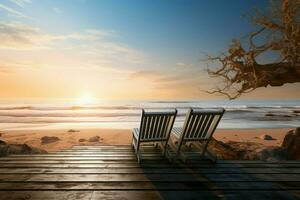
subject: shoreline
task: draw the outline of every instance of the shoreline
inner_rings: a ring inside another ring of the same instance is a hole
[[[52,152],[70,148],[74,145],[123,145],[130,144],[132,138],[131,129],[102,128],[87,128],[66,127],[59,129],[46,129],[16,130],[0,131],[1,135],[0,139],[10,144],[27,144],[31,146],[43,149],[49,152]],[[274,128],[230,129],[217,129],[214,134],[214,138],[220,141],[226,142],[230,141],[247,142],[254,142],[262,144],[266,146],[280,146],[286,133],[290,130],[295,129],[292,127],[290,128]],[[46,144],[41,144],[41,138],[45,136],[50,136],[59,137],[58,141]],[[99,136],[99,142],[79,142],[80,138],[86,140],[95,136]],[[265,134],[272,136],[276,140],[265,140],[260,137]]]

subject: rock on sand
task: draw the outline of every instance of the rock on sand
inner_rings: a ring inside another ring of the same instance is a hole
[[[99,136],[94,136],[90,138],[89,137],[88,142],[99,142],[100,138]]]
[[[290,130],[286,135],[284,139],[282,144],[282,148],[283,148],[286,150],[289,157],[289,159],[293,159],[300,160],[300,127],[297,128],[293,130]]]
[[[260,138],[264,140],[277,140],[270,135],[264,134],[265,135],[261,135]]]
[[[47,144],[55,142],[61,140],[57,137],[53,136],[45,136],[41,138],[41,143],[43,144]]]
[[[6,156],[10,154],[36,154],[47,153],[47,151],[38,148],[32,147],[26,144],[9,144],[5,142],[0,140],[0,156]]]
[[[71,133],[74,132],[80,132],[80,130],[70,129],[67,131]]]

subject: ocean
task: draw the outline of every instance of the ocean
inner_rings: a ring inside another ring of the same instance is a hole
[[[182,126],[187,110],[191,107],[204,108],[215,108],[222,107],[226,109],[224,116],[220,123],[219,128],[290,128],[300,126],[300,100],[237,100],[233,101],[215,100],[200,100],[178,101],[102,101],[98,103],[84,105],[80,105],[71,102],[57,101],[46,102],[44,101],[19,101],[14,102],[0,101],[0,131],[4,130],[30,128],[52,128],[63,127],[70,128],[83,126],[87,128],[92,127],[115,128],[126,129],[140,126],[139,125],[142,108],[148,109],[165,110],[176,108],[178,109],[178,115],[176,119],[175,126]]]

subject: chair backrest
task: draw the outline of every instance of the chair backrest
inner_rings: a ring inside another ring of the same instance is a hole
[[[171,111],[161,112],[163,111],[157,112],[145,111],[143,108],[142,113],[139,136],[139,141],[164,141],[168,140],[177,114],[177,110]]]
[[[225,111],[223,108],[221,109],[208,110],[200,109],[189,109],[188,114],[187,112],[185,123],[184,121],[183,131],[181,135],[181,140],[188,140],[192,141],[197,140],[210,140],[215,130]]]

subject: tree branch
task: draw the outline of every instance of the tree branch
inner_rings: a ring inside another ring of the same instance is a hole
[[[300,0],[282,0],[281,5],[277,4],[273,7],[272,12],[268,15],[256,14],[259,15],[252,18],[253,22],[260,27],[257,31],[249,34],[248,39],[248,45],[244,44],[239,40],[235,39],[229,47],[227,51],[218,56],[208,56],[208,61],[221,63],[221,67],[214,69],[207,68],[208,74],[213,77],[220,77],[224,82],[224,87],[218,87],[213,90],[207,92],[211,94],[218,93],[225,96],[230,99],[236,99],[244,93],[248,93],[260,87],[274,86],[281,86],[287,83],[295,83],[300,82]],[[280,62],[275,62],[275,57],[273,62],[267,63],[259,63],[258,60],[264,58],[265,54],[271,52],[279,58]],[[255,45],[254,38],[259,38],[262,43],[261,45]],[[261,38],[263,35],[268,37]]]

